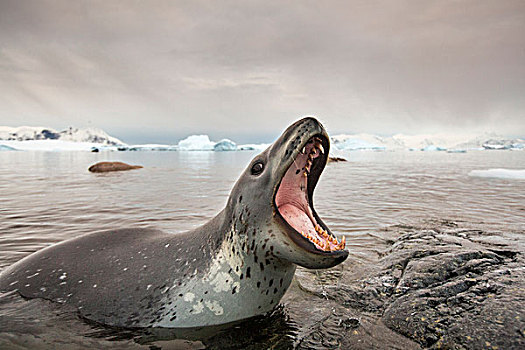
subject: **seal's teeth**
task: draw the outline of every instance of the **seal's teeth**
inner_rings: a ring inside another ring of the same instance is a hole
[[[346,238],[344,235],[341,240],[341,245],[340,243],[341,249],[344,249],[346,244]]]
[[[301,151],[302,154],[305,154],[306,152],[306,147],[303,147]]]
[[[324,153],[324,149],[322,145],[323,144],[318,144],[317,147],[320,151],[323,155]]]

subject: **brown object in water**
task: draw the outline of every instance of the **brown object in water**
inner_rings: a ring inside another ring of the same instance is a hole
[[[88,168],[89,171],[97,173],[104,172],[119,171],[136,169],[143,168],[142,166],[136,165],[131,165],[121,162],[100,162],[93,165]]]
[[[344,158],[340,157],[329,157],[328,162],[345,162],[348,161]]]

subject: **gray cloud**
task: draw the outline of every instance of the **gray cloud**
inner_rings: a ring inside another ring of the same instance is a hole
[[[407,133],[476,130],[488,130],[513,135],[525,135],[525,1],[348,1],[332,2],[304,1],[288,2],[250,1],[227,2],[197,1],[5,1],[0,2],[0,125],[97,126],[130,141],[171,141],[193,132],[206,132],[217,138],[228,136],[244,141],[254,138],[268,141],[293,120],[304,114],[317,114],[332,132]]]

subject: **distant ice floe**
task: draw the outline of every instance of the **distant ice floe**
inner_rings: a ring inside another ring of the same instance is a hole
[[[357,138],[349,137],[342,139],[332,139],[334,142],[334,147],[338,150],[386,150],[386,146],[374,144],[364,140]]]
[[[247,144],[239,145],[237,148],[237,150],[250,151],[256,150],[257,151],[262,151],[269,147],[270,145],[271,144],[267,144],[263,143],[264,144]]]
[[[141,144],[137,145],[131,145],[127,147],[123,145],[118,148],[117,150],[135,151],[174,151],[178,150],[178,146],[176,145],[158,144]]]
[[[237,150],[237,146],[236,143],[228,139],[223,139],[215,144],[213,148],[214,151],[235,151]]]
[[[210,140],[208,135],[192,135],[178,142],[178,149],[182,151],[210,151],[214,150],[215,142],[210,141]]]
[[[505,169],[489,169],[487,170],[473,170],[468,174],[469,176],[489,178],[515,179],[525,179],[525,170]]]
[[[22,151],[90,151],[94,148],[102,150],[116,150],[116,146],[111,146],[98,143],[88,142],[62,141],[63,140],[32,140],[22,141],[4,140],[0,140],[0,147]]]
[[[333,146],[336,150],[399,150],[422,151],[451,151],[448,153],[464,153],[468,150],[525,150],[525,140],[521,139],[507,139],[501,136],[494,134],[475,135],[471,134],[434,134],[412,135],[397,134],[392,136],[381,136],[370,134],[362,133],[360,134],[344,134],[332,136],[331,138]]]
[[[175,144],[147,144],[129,145],[99,129],[93,128],[80,129],[71,127],[62,131],[57,131],[51,128],[41,127],[6,127],[0,126],[0,150],[59,151],[205,151],[264,151],[270,144],[248,144],[238,145],[230,139],[223,139],[217,142],[210,140],[209,135],[191,135]],[[399,134],[391,136],[380,136],[372,134],[362,133],[358,134],[343,134],[331,136],[332,149],[336,151],[386,151],[403,150],[431,152],[436,151],[445,151],[449,153],[464,153],[468,150],[525,150],[525,139],[509,139],[493,134],[485,134],[476,136],[471,134],[443,134],[407,135]]]
[[[445,148],[433,145],[429,145],[421,149],[421,151],[446,151],[447,149]]]

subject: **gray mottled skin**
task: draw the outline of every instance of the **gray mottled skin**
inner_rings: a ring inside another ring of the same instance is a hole
[[[346,250],[331,253],[317,252],[291,229],[276,212],[273,200],[280,181],[297,153],[312,136],[321,135],[328,139],[322,125],[312,118],[305,118],[291,125],[276,142],[253,160],[234,186],[226,206],[217,216],[199,228],[180,234],[171,234],[149,229],[119,229],[95,233],[60,243],[32,254],[0,273],[0,291],[16,290],[25,298],[41,298],[73,306],[78,309],[81,316],[103,324],[127,327],[190,327],[223,324],[271,311],[278,303],[290,284],[297,264],[310,268],[327,268],[342,262],[347,256]],[[259,176],[251,175],[252,164],[259,161],[264,162],[264,170]]]

